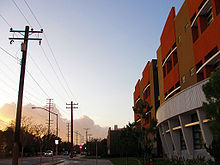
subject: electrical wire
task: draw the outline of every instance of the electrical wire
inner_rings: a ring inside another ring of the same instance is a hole
[[[4,21],[9,27],[12,27],[2,15],[0,14],[1,17]]]
[[[54,60],[64,81],[67,86],[67,87],[70,92],[73,98],[73,96],[72,91],[71,91],[67,82],[65,78],[57,61],[54,54],[49,42],[45,33],[43,33],[44,36],[48,46],[52,54]],[[42,30],[42,27],[40,23],[35,15],[28,4],[27,1],[24,0],[24,1],[34,18],[38,24],[41,28]],[[12,0],[12,1],[21,14],[25,19],[30,26],[31,27],[32,27],[30,23],[23,13],[14,0]],[[53,67],[52,68],[53,72],[56,74],[56,78],[57,77],[59,82],[67,95],[68,97],[69,95],[66,89],[63,85],[61,81],[58,76]],[[30,76],[35,82],[46,96],[48,96],[47,94],[39,84],[30,73],[30,72],[27,71]],[[10,27],[11,27],[7,20],[1,15],[2,18],[6,24]],[[9,53],[4,49],[0,47],[4,52],[11,56],[11,54]],[[12,55],[12,57],[16,60],[18,60],[18,58],[17,58]],[[43,49],[42,47],[42,49],[44,53],[44,55],[46,55],[45,51]],[[47,58],[49,57],[46,57],[48,61],[51,61]],[[48,63],[52,66],[51,62]],[[44,74],[43,75],[42,73],[43,77],[45,77]],[[62,110],[62,111],[66,113],[66,112]],[[42,72],[41,70],[40,72]]]
[[[62,98],[64,97],[60,97],[62,96],[57,92],[56,88],[54,88],[54,87],[47,78],[44,74],[42,70],[41,70],[39,66],[35,61],[30,55],[29,53],[29,56],[31,60],[40,72],[44,78],[50,86],[52,89],[53,87],[53,89],[60,98],[65,102],[66,101]]]
[[[66,92],[67,96],[69,96],[69,95],[66,90],[66,89],[63,85],[61,81],[54,68],[46,54],[45,51],[42,46],[40,46],[44,55],[51,67],[53,71],[56,76],[57,80],[58,80],[60,85],[61,85],[65,92]]]
[[[0,46],[1,51],[2,50],[11,57],[17,61],[18,61],[18,58],[13,55]]]
[[[49,98],[51,98],[49,96],[40,85],[34,78],[31,73],[27,70],[26,71],[32,79],[38,86],[45,95]]]
[[[27,23],[28,23],[30,27],[32,27],[30,23],[23,13],[14,0],[12,0],[12,1],[16,7],[25,19]]]
[[[44,94],[49,98],[49,96],[43,89],[40,85],[34,78],[32,74],[26,69],[26,71],[34,82],[35,82]],[[11,57],[14,59],[18,59],[17,58],[7,51],[1,47],[0,48],[1,49]]]
[[[69,91],[73,98],[73,94],[64,76],[58,63],[56,59],[53,51],[51,46],[50,45],[50,44],[45,33],[43,33],[45,39],[48,46],[50,50],[54,60],[63,79]],[[24,0],[25,3],[33,16],[41,29],[43,29],[41,25],[33,11],[26,1],[27,0]],[[67,94],[68,96],[70,95],[68,94]],[[66,89],[65,90],[66,92]]]

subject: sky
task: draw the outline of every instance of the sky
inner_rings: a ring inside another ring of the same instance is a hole
[[[79,119],[83,116],[87,116],[101,127],[112,127],[116,125],[123,127],[129,122],[133,122],[134,120],[132,108],[133,104],[133,94],[135,85],[148,61],[156,57],[156,51],[160,44],[160,37],[167,17],[173,5],[178,11],[184,0],[157,0],[153,1],[145,0],[49,0],[0,0],[0,30],[1,34],[0,43],[0,107],[7,103],[17,103],[17,99],[20,70],[19,60],[22,55],[20,49],[21,45],[21,41],[16,41],[10,44],[8,37],[24,37],[19,34],[14,34],[9,32],[10,26],[15,30],[24,30],[27,25],[36,30],[43,28],[44,34],[37,35],[33,34],[29,37],[38,37],[42,38],[41,46],[37,41],[29,41],[24,90],[23,105],[31,104],[35,106],[45,106],[48,98],[51,98],[64,119],[70,120],[70,110],[66,108],[66,103],[74,102],[79,104],[77,109],[74,110],[74,119]],[[8,122],[8,120],[0,116],[1,120]],[[7,51],[10,55],[6,53],[3,49]]]

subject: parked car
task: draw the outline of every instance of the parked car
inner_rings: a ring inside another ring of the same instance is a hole
[[[83,151],[79,154],[83,155],[87,155],[87,152],[83,152]]]
[[[45,157],[52,157],[53,155],[53,151],[51,150],[47,150],[44,154]]]
[[[76,156],[76,151],[72,151],[71,153],[70,151],[70,158],[72,158]]]
[[[68,151],[64,151],[64,154],[62,155],[69,155],[69,152]]]

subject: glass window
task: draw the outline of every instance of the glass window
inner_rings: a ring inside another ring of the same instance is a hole
[[[181,128],[179,131],[180,135],[180,144],[181,150],[186,150],[186,146],[184,138],[182,132]]]
[[[219,0],[215,0],[216,14],[217,16],[220,12],[220,1]]]
[[[192,129],[193,131],[193,141],[194,149],[200,149],[204,148],[203,143],[202,137],[201,130],[199,125],[195,125],[195,127],[194,125]]]

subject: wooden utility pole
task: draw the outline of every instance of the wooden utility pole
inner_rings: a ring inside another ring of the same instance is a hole
[[[48,103],[46,104],[48,104],[49,116],[48,130],[48,134],[49,136],[50,132],[51,118],[50,117],[51,109],[53,106],[52,100],[54,99],[48,99]]]
[[[78,108],[79,107],[74,107],[78,105],[78,102],[77,104],[73,103],[73,102],[72,100],[70,104],[67,104],[66,102],[66,106],[70,106],[70,107],[66,107],[68,110],[70,108],[71,110],[71,151],[73,151],[73,110]]]
[[[29,30],[29,26],[25,26],[25,31],[19,30],[13,30],[11,27],[10,32],[19,33],[24,33],[24,38],[9,38],[11,45],[14,41],[15,40],[22,40],[24,41],[21,45],[22,56],[21,65],[20,79],[19,86],[18,98],[17,105],[16,119],[15,132],[14,139],[13,154],[12,165],[18,165],[19,150],[20,138],[20,131],[21,123],[22,109],[23,93],[24,83],[25,71],[27,52],[28,44],[28,40],[37,40],[41,41],[43,39],[37,38],[29,38],[29,34],[36,33],[41,33],[43,32],[42,28],[41,31],[33,31],[33,29],[32,28],[30,32]]]
[[[84,128],[84,129],[86,132],[86,145],[88,141],[88,130],[91,128]]]
[[[52,113],[50,114],[56,115],[56,135],[58,138],[58,129],[59,131],[58,126],[58,113],[55,113],[46,108],[42,107],[32,107],[32,109],[42,109],[48,112],[50,113],[48,114]]]
[[[67,123],[67,127],[68,131],[67,135],[68,137],[68,144],[69,142],[69,123]]]

